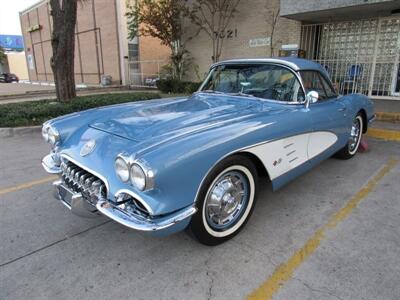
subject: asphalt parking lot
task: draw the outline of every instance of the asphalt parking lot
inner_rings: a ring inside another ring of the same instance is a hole
[[[62,205],[52,198],[51,178],[41,169],[40,160],[48,151],[48,147],[38,134],[0,139],[0,299],[242,299],[248,297],[256,299],[377,299],[400,299],[400,162],[400,143],[369,139],[370,152],[361,153],[349,161],[330,159],[277,192],[272,193],[266,185],[261,189],[254,214],[244,230],[233,240],[214,248],[201,245],[183,233],[161,239],[134,232],[104,218],[94,219],[83,219],[73,215]]]

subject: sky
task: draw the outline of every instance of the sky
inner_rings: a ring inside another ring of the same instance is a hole
[[[40,1],[38,0],[0,0],[0,35],[22,35],[20,25],[19,16],[19,12],[32,5]]]

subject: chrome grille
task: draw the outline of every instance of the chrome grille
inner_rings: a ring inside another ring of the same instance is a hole
[[[94,175],[73,163],[69,161],[63,161],[61,164],[61,178],[64,184],[70,189],[75,192],[80,193],[87,201],[93,205],[96,205],[97,201],[101,198],[102,199],[106,198],[107,191],[105,183],[100,179]]]

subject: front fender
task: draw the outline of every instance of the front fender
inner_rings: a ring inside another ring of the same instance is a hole
[[[351,122],[353,122],[354,118],[357,114],[359,112],[362,110],[365,112],[366,116],[366,122],[365,131],[367,128],[368,124],[374,117],[374,105],[372,101],[366,96],[362,94],[348,94],[350,95],[343,96],[341,99],[346,106],[348,111],[347,113],[348,119],[351,126]]]

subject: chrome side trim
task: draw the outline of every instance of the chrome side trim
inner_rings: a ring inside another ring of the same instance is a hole
[[[52,174],[57,174],[61,173],[61,169],[60,166],[57,166],[53,159],[52,154],[47,154],[42,160],[42,165],[46,172]]]
[[[193,201],[195,204],[196,202],[201,188],[207,176],[209,175],[216,165],[222,161],[229,156],[234,155],[232,154],[249,153],[251,152],[247,151],[249,149],[258,146],[273,142],[287,138],[293,137],[300,134],[295,134],[297,135],[293,135],[282,138],[277,138],[264,141],[247,146],[240,148],[237,149],[227,153],[214,163],[207,171],[205,175],[201,181],[200,184],[197,189],[195,197]],[[269,177],[270,179],[271,177],[264,163],[263,164]],[[312,131],[307,132],[301,133],[302,134],[312,133]],[[263,162],[260,157],[258,157],[261,161],[262,162]],[[331,131],[327,131],[325,132],[329,132]]]
[[[136,200],[140,202],[146,209],[149,213],[150,215],[154,215],[154,212],[150,206],[138,195],[134,192],[130,190],[126,189],[121,189],[120,191],[119,189],[115,195],[116,199],[117,198],[122,194],[127,194],[131,196]]]
[[[63,158],[70,161],[78,166],[84,170],[94,175],[102,180],[106,186],[107,192],[109,192],[110,191],[109,186],[109,184],[106,178],[97,172],[81,164],[71,157],[65,154],[61,154],[61,158]]]
[[[129,228],[141,231],[156,231],[168,228],[180,222],[196,213],[197,209],[193,206],[191,206],[176,213],[171,216],[159,220],[153,219],[148,219],[141,217],[137,215],[129,214],[125,211],[119,207],[107,201],[99,201],[96,206],[99,212],[100,212],[111,219]]]

